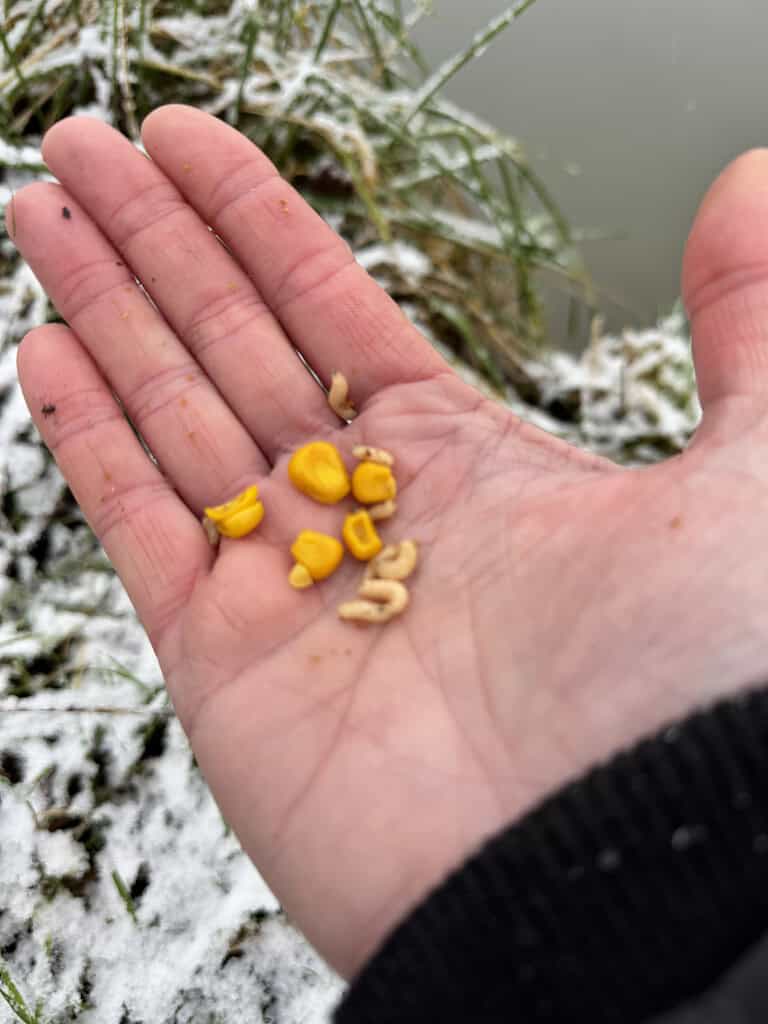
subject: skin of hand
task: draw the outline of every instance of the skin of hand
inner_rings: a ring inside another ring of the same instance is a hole
[[[17,192],[6,214],[13,239],[67,323],[38,327],[24,338],[17,357],[21,383],[35,423],[120,575],[159,658],[177,713],[223,814],[293,920],[342,976],[352,976],[401,917],[490,836],[595,762],[710,700],[762,682],[768,675],[765,606],[768,595],[768,279],[768,151],[747,153],[725,171],[704,201],[687,246],[683,290],[691,319],[703,422],[685,453],[653,467],[628,470],[574,448],[523,422],[458,379],[333,233],[247,139],[216,118],[172,104],[154,111],[142,125],[146,157],[111,127],[84,116],[60,121],[45,137],[42,153],[60,184],[37,182]],[[348,557],[334,577],[301,593],[288,586],[289,544],[303,527],[338,533],[343,509],[318,506],[292,489],[285,470],[291,451],[313,438],[333,440],[348,460],[354,443],[379,445],[396,453],[398,516],[382,529],[385,538],[415,537],[423,551],[405,616],[379,629],[340,623],[335,606],[354,594],[362,569]],[[221,503],[256,481],[267,512],[257,532],[212,551],[198,522],[204,505]],[[292,345],[326,382],[336,368],[345,371],[361,415],[348,427],[338,423]],[[158,463],[146,458],[114,395],[144,436]]]

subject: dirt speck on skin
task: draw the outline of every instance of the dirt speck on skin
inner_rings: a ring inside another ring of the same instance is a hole
[[[191,431],[187,433],[187,437],[190,442],[194,443],[195,441],[195,431]]]
[[[124,266],[124,263],[122,261],[118,260],[114,262],[116,266],[120,267]]]
[[[71,219],[71,212],[68,207],[64,206],[61,211],[62,217],[67,220]]]
[[[186,407],[188,403],[186,398],[181,398],[179,403],[181,407]]]
[[[311,664],[319,664],[323,659],[323,654],[309,654],[309,660]]]
[[[187,382],[193,382],[194,378],[192,374],[188,374],[185,378]]]
[[[107,481],[111,481],[112,479],[112,475],[110,472],[105,470],[104,473],[104,480]]]
[[[182,166],[183,171],[187,174],[190,170],[191,172],[192,167],[191,163],[185,162]]]
[[[233,282],[228,282],[227,287],[228,291],[233,292],[237,292],[238,288],[237,284]]]
[[[56,412],[56,405],[49,403],[47,403],[42,406],[41,411],[42,415],[47,418],[51,415]]]
[[[672,518],[668,524],[671,529],[677,529],[681,528],[682,524],[682,517],[678,515]]]
[[[120,314],[120,319],[125,320],[129,317],[129,313],[128,312],[124,312]]]
[[[280,199],[279,203],[281,211],[285,214],[288,212],[288,202],[284,199]]]

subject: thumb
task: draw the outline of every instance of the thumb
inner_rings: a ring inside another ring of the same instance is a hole
[[[713,431],[722,441],[731,439],[764,417],[768,394],[768,148],[744,153],[723,171],[702,201],[688,240],[683,263],[682,294],[692,327],[694,364],[704,417],[698,435],[712,436]]]

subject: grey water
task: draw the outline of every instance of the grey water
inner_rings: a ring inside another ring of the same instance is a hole
[[[446,89],[447,96],[523,142],[530,159],[574,226],[599,229],[610,237],[581,247],[610,329],[650,325],[671,307],[679,293],[680,263],[687,234],[700,199],[721,169],[743,150],[768,144],[768,5],[749,0],[708,3],[697,0],[539,0],[496,39],[482,57],[466,66]],[[510,5],[500,0],[433,0],[432,11],[413,32],[431,67],[467,45],[476,31]],[[564,317],[557,310],[550,325],[554,340],[565,332]]]

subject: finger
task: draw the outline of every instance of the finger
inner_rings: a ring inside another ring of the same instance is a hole
[[[704,198],[688,239],[683,267],[683,297],[691,322],[697,382],[704,413],[704,424],[722,416],[733,427],[745,417],[752,418],[763,413],[768,392],[768,150],[756,150],[741,156],[724,171]]]
[[[361,401],[391,384],[422,380],[446,370],[445,362],[404,316],[398,306],[355,261],[347,245],[278,174],[274,166],[248,139],[219,120],[188,106],[169,105],[152,112],[143,122],[142,137],[148,152],[234,253],[294,342],[327,385],[333,369],[343,370],[353,386],[354,395]]]
[[[110,126],[92,118],[75,117],[60,122],[46,134],[42,149],[47,165],[85,209],[142,282],[172,328],[214,382],[218,390],[266,454],[273,460],[277,450],[338,422],[326,404],[321,390],[298,358],[287,337],[242,267],[223,247],[158,166]],[[213,175],[220,174],[218,152],[209,148],[206,155]],[[212,118],[203,118],[200,123],[204,128]]]
[[[82,510],[115,567],[138,614],[160,655],[166,630],[186,600],[195,580],[211,561],[210,548],[197,521],[143,451],[99,370],[70,329],[62,325],[45,325],[26,335],[18,350],[18,370],[22,389],[36,426],[49,447]]]
[[[263,475],[269,467],[249,434],[143,293],[114,249],[75,200],[57,184],[35,183],[21,190],[13,199],[14,241],[60,312],[101,370],[172,483],[190,507],[199,512],[202,507],[231,497],[243,479]]]

